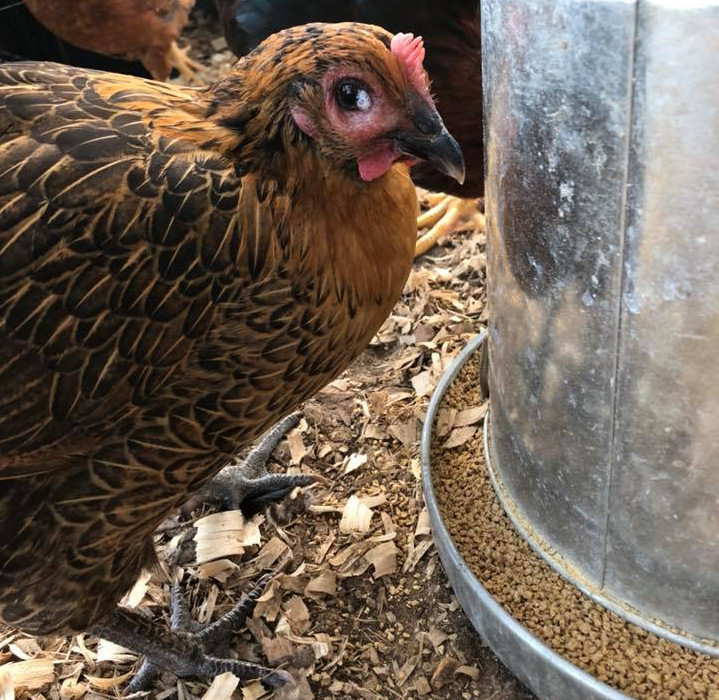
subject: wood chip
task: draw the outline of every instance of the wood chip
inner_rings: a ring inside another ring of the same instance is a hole
[[[435,627],[431,627],[427,635],[430,641],[437,652],[440,653],[442,652],[441,645],[448,640],[448,635],[443,632]]]
[[[431,536],[431,528],[429,514],[427,508],[424,506],[418,517],[414,533],[415,537],[427,536]]]
[[[385,432],[380,427],[380,426],[373,422],[369,422],[364,429],[362,436],[363,439],[372,440],[383,440],[386,436]]]
[[[310,625],[309,618],[310,620],[309,612],[303,600],[298,596],[293,596],[286,601],[282,607],[289,622],[293,633],[297,635],[302,635],[309,629]]]
[[[434,388],[435,382],[429,369],[425,371],[421,372],[411,378],[411,383],[418,397],[430,396]]]
[[[196,531],[194,538],[196,545],[196,563],[200,564],[227,557],[240,555],[244,552],[246,547],[260,542],[259,528],[252,521],[246,522],[240,510],[231,510],[212,514],[200,519],[195,523]]]
[[[138,579],[130,590],[120,602],[120,605],[130,608],[135,608],[141,604],[148,590],[151,572],[145,571],[140,574]]]
[[[32,637],[26,637],[22,638],[18,638],[7,646],[13,654],[18,658],[22,660],[26,660],[35,656],[41,652],[42,650],[38,643],[36,638]]]
[[[0,668],[0,700],[15,700],[14,686],[11,674],[6,665]]]
[[[474,425],[483,420],[488,410],[489,402],[487,401],[481,405],[460,411],[457,415],[455,420],[454,427],[460,427]]]
[[[432,540],[428,539],[421,542],[415,546],[412,546],[409,554],[405,560],[402,569],[403,574],[413,571],[422,558],[433,545]]]
[[[1,668],[9,674],[13,688],[24,688],[30,690],[36,690],[42,688],[54,680],[53,660],[49,658],[36,658],[28,660],[6,664]]]
[[[474,437],[477,431],[477,428],[473,426],[466,426],[458,428],[454,428],[451,432],[447,440],[444,445],[445,449],[453,448],[461,446]]]
[[[416,444],[418,436],[417,422],[417,418],[413,418],[408,421],[398,423],[391,425],[388,432],[400,442],[404,447],[411,448]]]
[[[368,540],[364,540],[353,544],[340,550],[328,560],[331,566],[342,569],[355,561],[365,553],[373,544]]]
[[[329,672],[333,668],[339,664],[343,659],[345,655],[348,643],[348,637],[343,637],[340,642],[339,647],[335,655],[325,668],[325,671]]]
[[[87,695],[88,689],[87,685],[74,678],[67,678],[63,680],[60,690],[60,696],[61,700],[79,700]]]
[[[261,681],[257,680],[249,683],[242,688],[242,700],[258,700],[265,697],[267,693],[266,689],[262,686]]]
[[[73,651],[77,650],[84,658],[88,664],[93,664],[95,657],[95,653],[86,646],[84,638],[84,635],[76,635],[74,640],[76,647],[73,648]]]
[[[280,665],[292,658],[294,653],[294,646],[286,637],[276,637],[274,638],[266,638],[262,640],[262,649],[270,666],[275,667]]]
[[[480,671],[475,667],[466,665],[462,665],[455,670],[455,675],[461,674],[469,677],[475,682],[479,680],[480,676]]]
[[[252,577],[261,571],[268,569],[284,555],[289,551],[289,547],[277,537],[273,537],[264,545],[256,557],[245,564],[242,568],[243,575],[247,577]]]
[[[328,443],[323,443],[319,449],[317,454],[318,459],[323,460],[333,453],[334,449],[332,445]]]
[[[312,691],[306,678],[302,677],[295,679],[297,683],[293,686],[289,684],[282,686],[274,691],[272,695],[272,700],[313,700],[315,696]]]
[[[332,647],[330,639],[328,635],[322,633],[317,635],[316,636],[316,641],[312,643],[312,650],[316,660],[319,660],[326,657],[331,653]]]
[[[382,416],[385,412],[389,403],[389,394],[386,390],[382,389],[377,391],[372,392],[369,397],[369,404],[371,412],[377,417]]]
[[[283,591],[288,591],[299,594],[303,593],[307,584],[307,578],[304,574],[304,570],[306,566],[304,562],[294,573],[288,574],[280,574],[276,579]]]
[[[315,514],[342,513],[342,508],[337,506],[320,504],[311,504],[308,508],[308,512]]]
[[[396,536],[397,532],[397,527],[388,513],[381,511],[380,515],[382,522],[383,528],[386,534],[391,534]]]
[[[370,564],[374,566],[374,579],[393,574],[397,572],[397,546],[391,541],[378,545],[366,553],[364,557]]]
[[[265,638],[269,638],[273,636],[265,623],[260,619],[256,617],[252,617],[247,620],[246,625],[251,634],[257,642],[261,644]]]
[[[209,623],[213,616],[219,594],[219,588],[213,584],[207,594],[202,601],[196,614],[197,621],[203,625]]]
[[[104,639],[100,639],[96,649],[96,656],[95,660],[98,662],[107,661],[118,663],[122,663],[134,661],[138,656],[126,648]]]
[[[324,596],[335,596],[337,592],[336,583],[336,576],[332,571],[326,570],[316,577],[310,580],[305,587],[304,594],[312,598],[320,598]]]
[[[134,670],[127,673],[109,678],[86,675],[86,679],[92,687],[102,691],[108,691],[122,685],[132,677],[134,676],[135,672]]]
[[[33,657],[14,643],[10,643],[8,646],[9,651],[11,652],[14,657],[20,660],[28,660]]]
[[[421,481],[421,464],[419,458],[412,458],[410,462],[410,470],[412,474],[417,481]]]
[[[288,433],[287,440],[290,452],[290,461],[292,465],[296,466],[300,464],[302,460],[307,454],[308,450],[304,443],[302,433],[298,427]]]
[[[431,688],[429,683],[425,676],[421,676],[414,680],[414,687],[417,693],[422,696],[427,695],[431,692]]]
[[[282,591],[279,581],[276,579],[269,584],[256,603],[254,614],[255,617],[261,617],[270,622],[274,622],[278,618],[282,605]]]
[[[455,427],[455,423],[458,412],[456,409],[446,408],[442,408],[438,413],[435,429],[435,433],[439,439],[448,435],[451,430]]]
[[[197,567],[198,578],[203,579],[212,579],[224,584],[226,581],[240,570],[239,566],[228,559],[218,559],[218,560],[207,562]]]
[[[414,671],[421,660],[421,647],[419,653],[408,658],[396,674],[397,687],[402,687],[406,682]]]
[[[440,661],[431,678],[431,686],[437,690],[454,681],[456,670],[462,665],[457,659],[450,657],[445,657]]]
[[[368,506],[370,508],[375,508],[386,503],[387,501],[387,493],[382,493],[372,496],[364,496],[360,497],[361,502]]]
[[[227,672],[215,677],[205,694],[202,696],[202,700],[230,700],[235,690],[239,684],[239,678],[229,672]]]
[[[327,554],[333,545],[336,539],[336,534],[333,530],[329,535],[319,547],[315,556],[315,564],[321,564],[324,560]]]
[[[345,475],[351,473],[367,463],[368,458],[367,455],[358,453],[353,453],[344,460],[344,466],[342,472]]]
[[[342,534],[357,533],[366,533],[370,530],[373,511],[355,495],[352,494],[345,505],[339,527]]]

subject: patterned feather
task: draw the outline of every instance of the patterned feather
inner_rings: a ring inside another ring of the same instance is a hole
[[[391,309],[409,273],[415,242],[416,197],[405,165],[397,164],[373,183],[362,182],[330,138],[311,142],[292,123],[289,105],[302,81],[317,81],[334,61],[375,72],[391,94],[402,95],[407,88],[400,66],[388,50],[390,35],[375,27],[340,25],[291,30],[271,39],[238,64],[233,73],[207,89],[193,89],[51,64],[8,64],[0,68],[0,531],[0,619],[35,634],[83,630],[108,613],[154,558],[151,534],[160,521],[263,431],[335,377],[362,351]]]

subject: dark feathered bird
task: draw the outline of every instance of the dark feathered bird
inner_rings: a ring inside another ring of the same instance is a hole
[[[432,82],[432,92],[449,130],[458,140],[466,161],[466,180],[461,184],[421,162],[412,168],[412,176],[415,183],[426,189],[464,198],[478,198],[484,195],[484,175],[481,76],[481,50],[478,0],[391,0],[215,0],[228,45],[239,56],[244,55],[270,34],[283,28],[306,22],[328,22],[357,21],[380,25],[393,32],[410,31],[423,37],[426,48],[425,68]],[[434,210],[420,218],[420,228],[438,225],[418,246],[417,254],[424,252],[439,236],[450,232],[455,228],[469,228],[483,225],[483,219],[477,208],[477,203],[436,197]]]
[[[420,157],[461,179],[462,155],[431,102],[418,41],[364,24],[302,26],[273,36],[209,89],[187,88],[53,64],[7,64],[0,67],[0,591],[0,619],[37,635],[95,630],[185,676],[241,667],[211,664],[196,639],[152,627],[142,616],[114,607],[141,571],[155,562],[152,534],[158,524],[257,436],[336,376],[363,350],[398,298],[411,267],[418,204],[405,162]],[[249,674],[267,671],[252,665]]]

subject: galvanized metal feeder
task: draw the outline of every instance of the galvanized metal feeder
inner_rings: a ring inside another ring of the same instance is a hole
[[[483,0],[481,9],[488,179],[486,207],[489,227],[490,359],[491,410],[486,433],[488,466],[502,504],[523,536],[550,565],[599,603],[653,632],[708,654],[719,655],[719,6],[716,0],[541,0],[523,3]],[[447,381],[439,387],[423,435],[425,485],[440,553],[465,609],[498,655],[542,698],[624,698],[548,650],[494,603],[462,564],[436,509],[429,474],[430,421]]]

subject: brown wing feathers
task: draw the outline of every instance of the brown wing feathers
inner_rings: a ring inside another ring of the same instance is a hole
[[[324,171],[307,143],[288,131],[276,104],[254,103],[258,83],[242,79],[241,70],[210,90],[197,90],[49,64],[17,64],[0,69],[0,532],[0,619],[33,633],[82,630],[110,611],[152,558],[151,535],[158,522],[255,437],[338,374],[365,347],[398,296],[409,271],[415,242],[416,195],[405,169],[387,174],[387,187],[356,185],[350,194],[342,188],[348,177]],[[316,66],[313,54],[304,52],[302,62],[277,65],[277,75],[290,82]],[[270,68],[281,51],[308,39],[301,31],[267,46]],[[280,138],[286,150],[286,178],[280,182],[276,157]],[[341,44],[341,31],[357,42],[348,28],[326,34]],[[262,76],[270,99],[279,99],[267,75]],[[243,67],[248,70],[261,58],[256,55]]]

